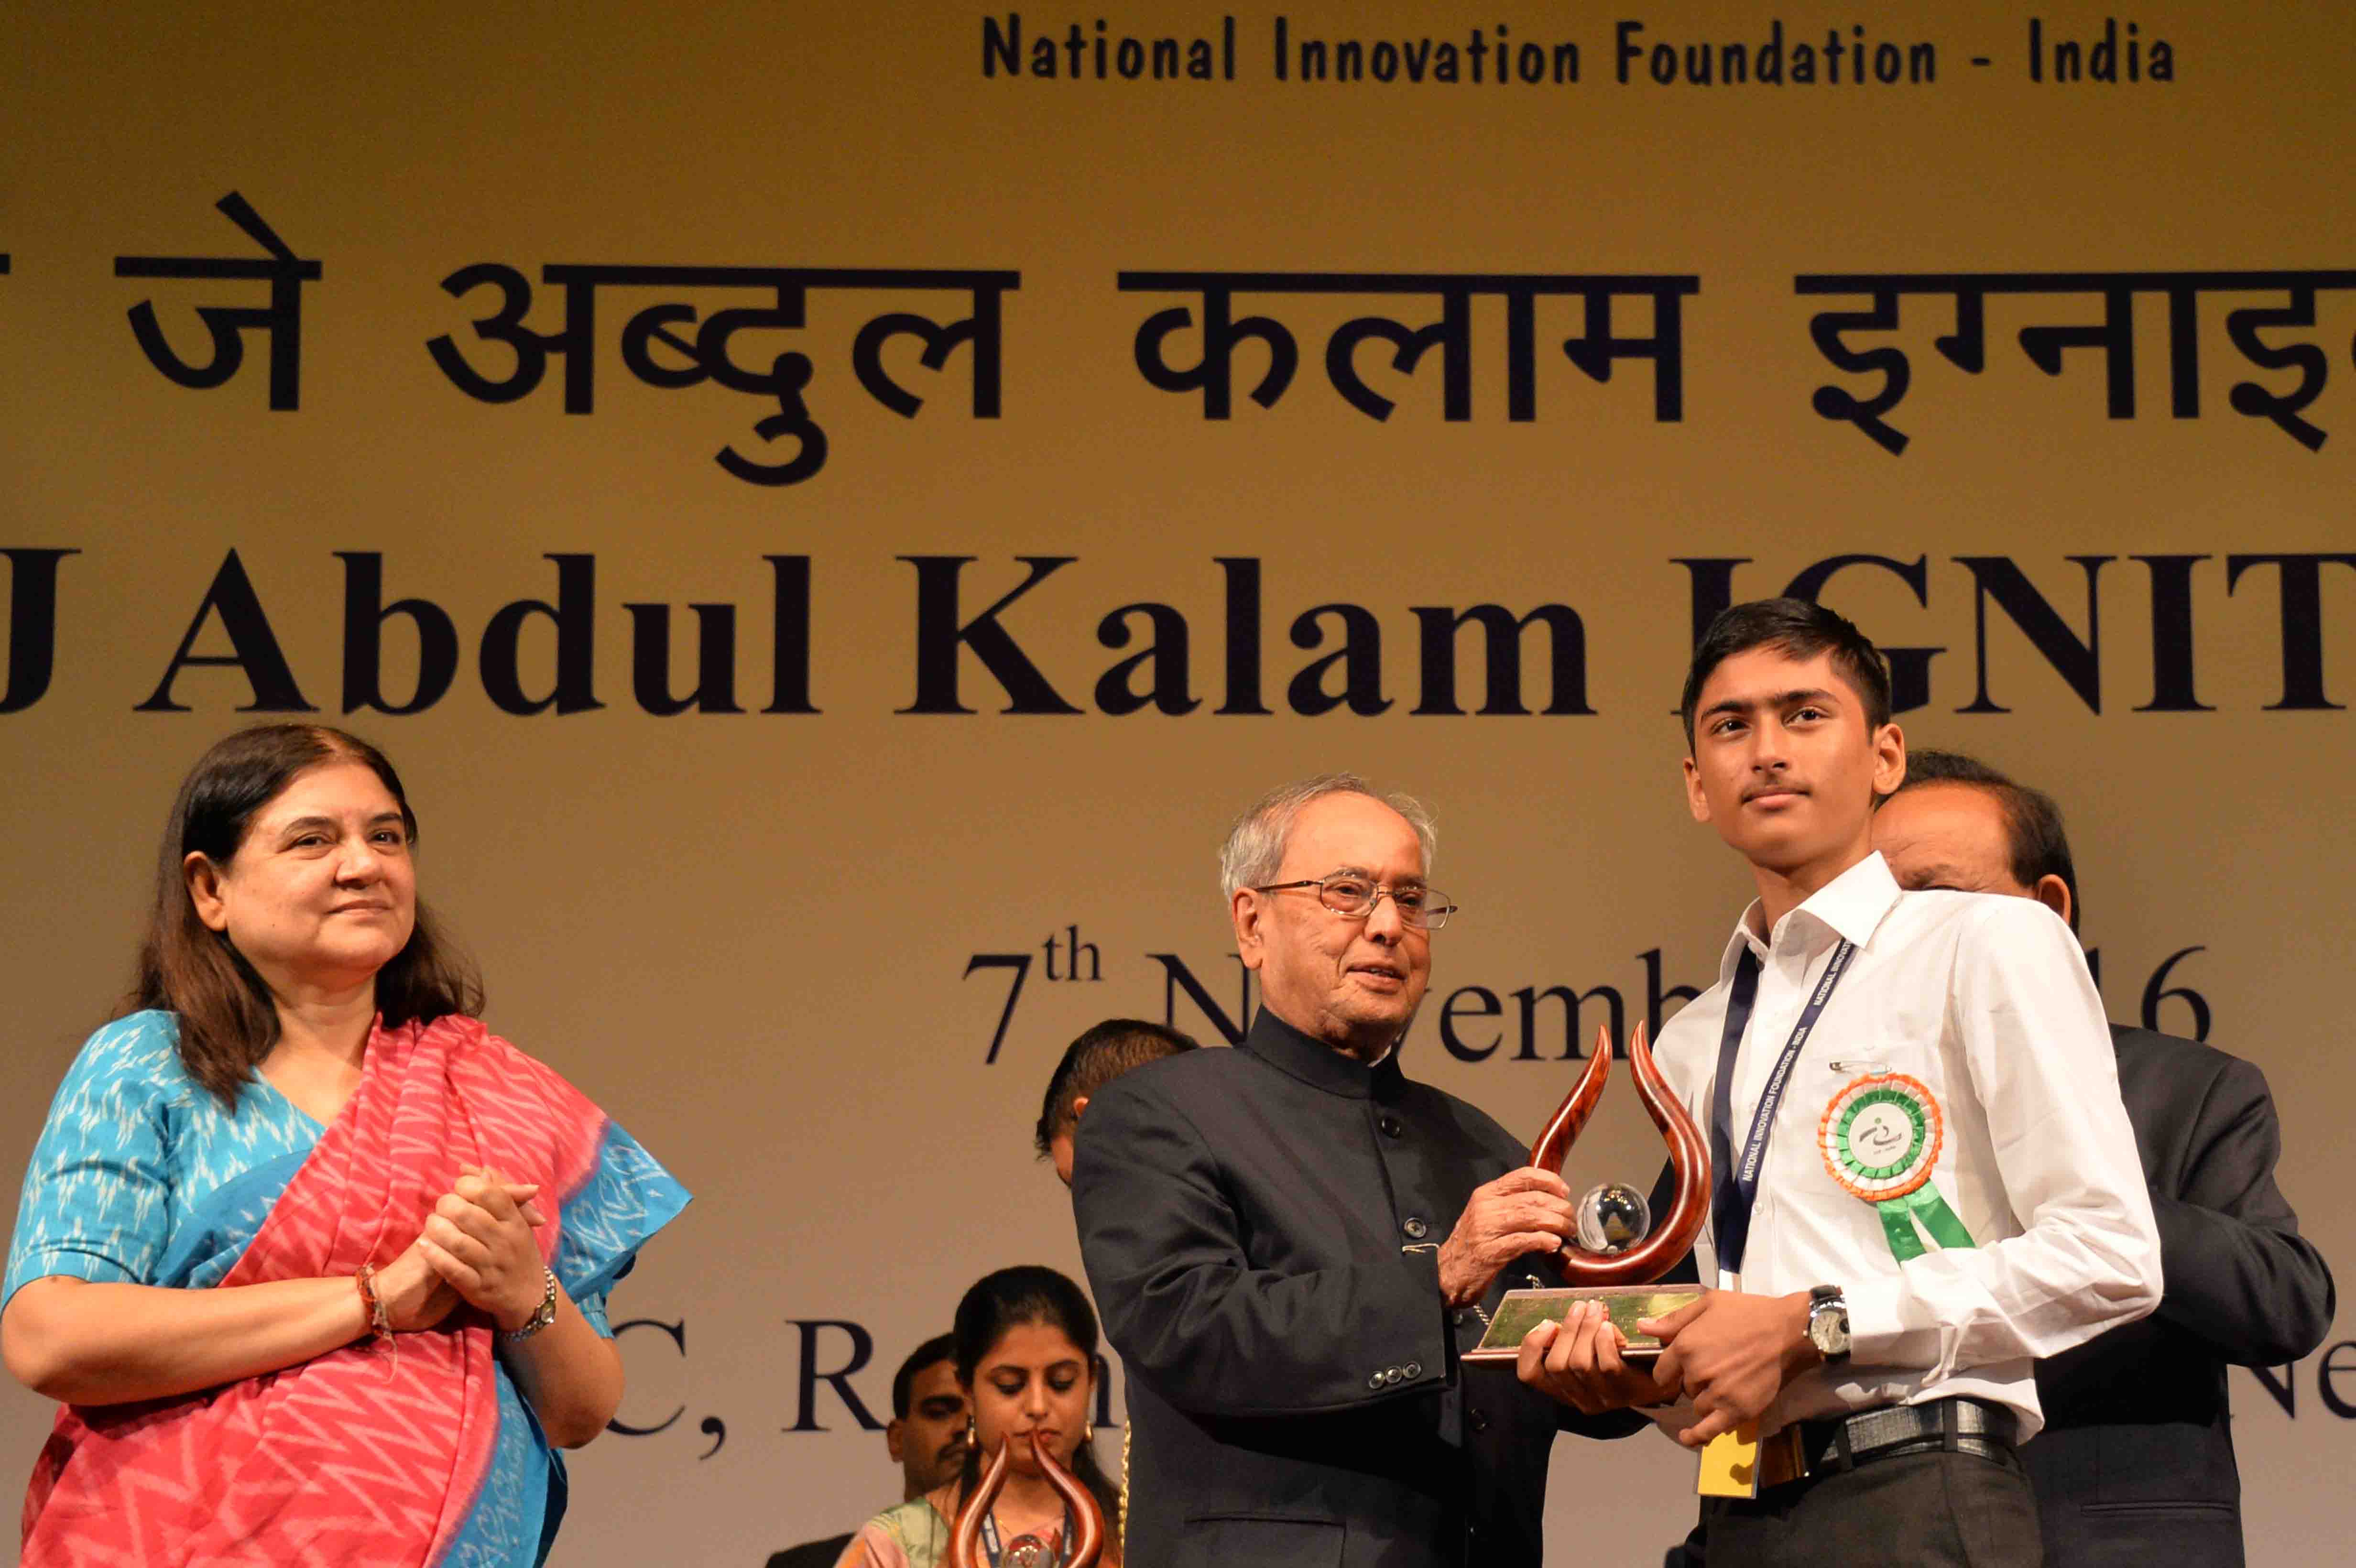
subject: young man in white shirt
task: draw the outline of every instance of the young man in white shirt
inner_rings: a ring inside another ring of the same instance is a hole
[[[2034,901],[1946,891],[1902,892],[1871,846],[1874,802],[1902,780],[1906,759],[1881,656],[1847,620],[1802,600],[1773,600],[1730,608],[1697,646],[1684,691],[1688,806],[1750,862],[1758,894],[1727,944],[1718,982],[1665,1027],[1655,1053],[1667,1080],[1712,1141],[1713,1206],[1695,1262],[1717,1290],[1653,1327],[1666,1346],[1650,1374],[1622,1365],[1614,1334],[1591,1312],[1525,1344],[1522,1377],[1582,1409],[1676,1399],[1657,1419],[1690,1448],[1730,1434],[1758,1435],[1757,1497],[1704,1502],[1708,1555],[1718,1562],[1822,1567],[1831,1562],[2034,1564],[2039,1559],[2037,1509],[2013,1449],[2040,1427],[2031,1363],[2152,1310],[2161,1288],[2158,1236],[2099,998],[2067,925]]]

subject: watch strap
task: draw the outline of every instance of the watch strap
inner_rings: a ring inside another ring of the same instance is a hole
[[[549,1327],[555,1317],[559,1285],[552,1269],[544,1267],[544,1289],[541,1302],[530,1319],[514,1330],[500,1330],[499,1337],[501,1342],[510,1344],[530,1339]]]

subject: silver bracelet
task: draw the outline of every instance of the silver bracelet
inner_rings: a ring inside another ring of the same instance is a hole
[[[558,1284],[552,1270],[544,1267],[545,1287],[541,1304],[530,1319],[515,1330],[500,1330],[498,1337],[501,1343],[513,1344],[531,1338],[549,1327],[554,1319],[558,1296]]]

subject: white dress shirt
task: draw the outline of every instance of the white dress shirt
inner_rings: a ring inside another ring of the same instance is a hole
[[[2161,1296],[2160,1249],[2102,1005],[2074,936],[2051,912],[2031,899],[1942,891],[1902,891],[1875,853],[1819,891],[1762,935],[1759,904],[1747,909],[1724,953],[1718,982],[1664,1027],[1655,1056],[1697,1125],[1708,1128],[1722,1030],[1738,960],[1747,945],[1761,965],[1757,999],[1733,1068],[1730,1142],[1739,1161],[1768,1077],[1840,939],[1857,944],[1849,965],[1801,1050],[1775,1115],[1739,1277],[1720,1274],[1710,1228],[1696,1245],[1701,1278],[1761,1295],[1782,1295],[1827,1283],[1842,1287],[1848,1304],[1853,1349],[1847,1365],[1813,1369],[1785,1388],[1760,1421],[1762,1436],[1794,1421],[1962,1394],[2000,1403],[2019,1413],[2023,1441],[2042,1426],[2030,1364],[2152,1311]],[[1976,1243],[1944,1251],[1924,1232],[1924,1254],[1899,1264],[1876,1208],[1835,1181],[1822,1149],[1821,1122],[1835,1096],[1861,1076],[1905,1073],[1930,1090],[1944,1130],[1930,1180]]]

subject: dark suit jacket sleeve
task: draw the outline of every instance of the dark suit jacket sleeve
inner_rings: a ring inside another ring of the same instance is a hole
[[[1250,1265],[1242,1224],[1202,1136],[1180,1107],[1118,1083],[1091,1103],[1081,1127],[1073,1192],[1084,1260],[1107,1332],[1129,1369],[1170,1403],[1198,1415],[1245,1416],[1310,1413],[1359,1406],[1431,1389],[1452,1374],[1452,1365],[1434,1251],[1391,1247],[1353,1254],[1344,1264],[1293,1273]],[[1418,1370],[1394,1384],[1377,1374],[1412,1364]]]
[[[2163,1252],[2164,1296],[2158,1313],[2216,1345],[2225,1360],[2244,1365],[2278,1366],[2308,1354],[2321,1342],[2332,1321],[2336,1296],[2330,1273],[2318,1250],[2297,1233],[2296,1215],[2274,1179],[2281,1142],[2276,1115],[2262,1072],[2246,1061],[2230,1058],[2211,1084],[2197,1124],[2198,1147],[2190,1150],[2181,1193],[2151,1193]]]

